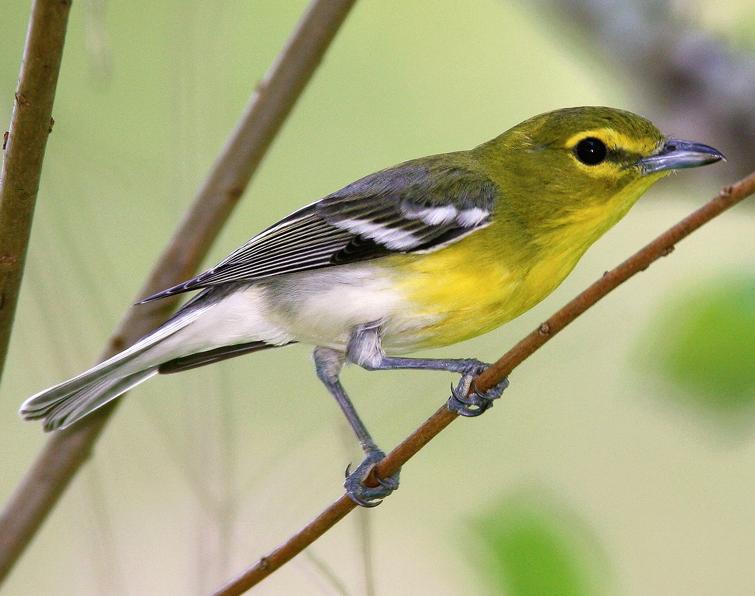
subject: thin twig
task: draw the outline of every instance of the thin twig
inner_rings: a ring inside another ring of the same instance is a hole
[[[304,552],[304,556],[311,562],[319,575],[318,579],[324,579],[333,591],[340,596],[349,596],[349,592],[341,579],[330,566],[314,553],[314,549],[309,549]]]
[[[23,55],[10,128],[3,142],[5,154],[0,181],[0,378],[4,368],[25,261],[47,140],[52,128],[52,110],[61,62],[71,0],[35,0],[32,7]]]
[[[374,534],[372,523],[373,519],[368,509],[362,508],[357,514],[358,529],[361,540],[361,554],[363,563],[364,587],[364,592],[365,596],[376,596],[376,588],[374,562],[374,550],[373,546]]]
[[[755,171],[748,176],[732,185],[723,188],[716,197],[669,229],[617,267],[604,275],[529,334],[475,379],[474,386],[484,392],[502,381],[519,365],[565,327],[611,291],[634,275],[644,270],[656,260],[671,253],[678,242],[715,217],[755,192]],[[272,551],[216,592],[213,596],[233,596],[245,592],[293,558],[351,512],[357,506],[344,494],[285,543]],[[367,484],[377,486],[375,475],[384,479],[394,473],[458,416],[444,405],[375,466],[367,479]]]
[[[146,295],[186,279],[196,270],[245,188],[292,107],[317,67],[355,0],[313,0],[264,81],[258,86],[246,111],[215,164],[207,180],[155,266],[139,296]],[[71,428],[52,435],[18,487],[0,516],[0,582],[6,576],[78,470],[89,457],[93,447],[118,402],[114,401]],[[161,322],[175,308],[175,301],[160,301],[129,310],[103,354],[103,358],[122,350]]]

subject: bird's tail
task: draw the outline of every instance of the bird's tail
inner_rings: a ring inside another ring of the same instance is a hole
[[[31,396],[21,405],[20,414],[25,419],[44,419],[44,428],[48,431],[65,428],[129,390],[159,372],[159,365],[171,356],[159,348],[152,350],[161,342],[189,324],[207,309],[209,304],[182,310],[156,330],[147,335],[130,347],[75,377]]]
[[[157,366],[124,375],[119,367],[106,373],[90,370],[72,379],[37,394],[25,401],[20,410],[22,417],[29,420],[44,418],[44,430],[49,431],[65,428],[157,373]]]

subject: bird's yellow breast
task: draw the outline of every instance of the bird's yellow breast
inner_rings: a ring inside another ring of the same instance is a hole
[[[600,206],[587,207],[574,212],[529,236],[521,234],[521,227],[516,222],[499,219],[489,226],[435,252],[394,257],[388,259],[392,269],[396,286],[411,306],[407,310],[429,322],[421,331],[413,348],[443,346],[465,340],[487,332],[519,316],[548,296],[572,270],[587,248],[622,217],[636,199],[649,185],[649,181],[643,181],[625,189]]]
[[[495,227],[491,226],[438,251],[422,255],[397,257],[394,272],[397,288],[404,294],[414,315],[433,321],[423,329],[414,347],[435,347],[452,344],[487,332],[511,320],[532,307],[550,293],[571,271],[583,251],[560,252],[538,260],[523,258],[525,251],[514,245],[494,241]],[[495,251],[495,258],[491,258],[491,251]]]

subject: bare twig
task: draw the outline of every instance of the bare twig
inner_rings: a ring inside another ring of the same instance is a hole
[[[186,279],[195,271],[245,188],[292,107],[311,77],[355,0],[313,0],[298,26],[264,80],[258,87],[245,113],[214,166],[207,180],[155,266],[139,296],[146,295]],[[68,430],[53,434],[0,515],[0,581],[6,576],[76,473],[89,456],[96,441],[113,411],[117,400]],[[131,310],[127,313],[104,353],[103,359],[131,344],[162,321],[175,306],[175,301],[161,301]]]
[[[675,244],[715,217],[755,192],[755,171],[744,179],[722,189],[716,197],[669,229],[617,267],[604,275],[529,334],[475,379],[474,385],[480,392],[490,389],[507,377],[514,369],[581,314],[621,284],[673,250]],[[357,506],[344,494],[285,543],[272,551],[216,592],[214,596],[232,596],[245,592],[293,558],[353,510]],[[458,416],[444,405],[375,466],[367,480],[368,485],[377,486],[375,475],[384,479],[394,473]]]
[[[314,553],[314,549],[309,549],[304,552],[304,556],[309,560],[319,575],[317,579],[324,579],[327,584],[334,592],[340,596],[349,596],[349,592],[340,577],[336,574],[332,568],[328,565]]]
[[[4,140],[5,157],[0,175],[0,378],[4,368],[23,271],[46,145],[52,126],[52,110],[61,61],[71,0],[34,0],[23,55],[10,128]]]

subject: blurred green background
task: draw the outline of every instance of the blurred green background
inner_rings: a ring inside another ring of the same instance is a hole
[[[456,422],[403,470],[401,490],[376,510],[352,516],[258,588],[258,594],[289,594],[732,595],[755,594],[755,468],[754,413],[755,262],[752,207],[745,204],[726,214],[680,245],[677,251],[611,295],[516,371],[504,399],[484,418]],[[167,0],[162,2],[83,0],[74,3],[26,273],[0,399],[0,499],[5,501],[46,439],[38,425],[22,424],[16,413],[21,399],[92,364],[200,183],[250,95],[302,12],[305,2]],[[130,394],[96,447],[96,455],[72,485],[4,586],[6,594],[203,594],[279,543],[338,495],[346,463],[360,460],[338,410],[314,375],[307,347],[295,346],[155,380]],[[535,113],[572,105],[610,105],[643,113],[675,136],[694,138],[705,122],[676,113],[670,120],[655,83],[638,74],[547,2],[359,1],[212,252],[208,266],[276,219],[366,173],[412,157],[474,146]],[[501,330],[433,354],[493,360],[576,292],[716,192],[720,184],[753,167],[752,154],[732,154],[725,137],[694,139],[720,145],[730,162],[668,179],[650,192],[617,227],[591,249],[569,279],[544,303]],[[410,372],[372,373],[349,369],[344,380],[378,441],[388,450],[427,417],[446,398],[451,377]],[[677,21],[752,61],[755,9],[745,0],[709,8],[705,2],[661,4]],[[14,0],[0,10],[0,114],[9,121],[29,2]]]

